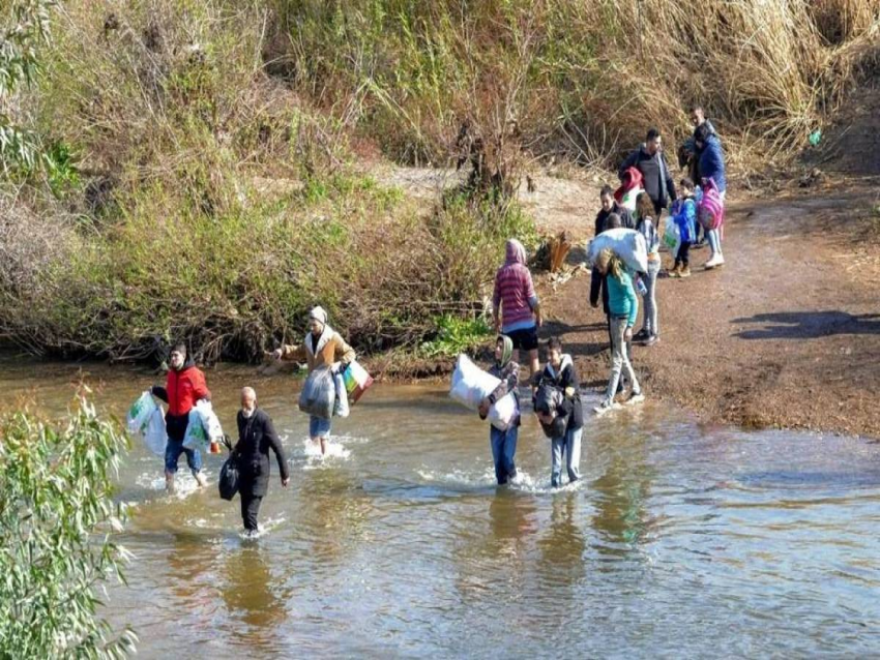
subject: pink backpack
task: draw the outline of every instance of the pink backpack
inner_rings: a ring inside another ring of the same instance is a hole
[[[702,181],[702,198],[698,207],[698,219],[702,226],[707,230],[714,230],[722,227],[724,219],[724,205],[717,187],[713,178],[704,178]]]

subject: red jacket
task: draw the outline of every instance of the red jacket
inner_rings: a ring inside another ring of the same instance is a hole
[[[198,400],[205,398],[209,399],[210,395],[203,372],[196,367],[189,361],[180,371],[168,370],[166,389],[169,415],[178,416],[187,415]]]

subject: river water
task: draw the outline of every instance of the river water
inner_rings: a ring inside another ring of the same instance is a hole
[[[122,542],[136,557],[126,570],[130,586],[110,585],[102,613],[116,626],[130,625],[138,632],[140,657],[270,658],[275,657],[731,657],[873,656],[880,652],[880,541],[880,447],[863,439],[702,426],[660,403],[586,424],[580,483],[554,492],[549,486],[550,446],[532,417],[523,422],[517,459],[523,482],[502,490],[494,486],[486,424],[448,399],[441,387],[375,386],[346,419],[336,422],[332,455],[322,461],[306,443],[307,420],[295,410],[297,383],[289,377],[259,378],[246,368],[222,368],[207,373],[216,409],[228,432],[233,431],[239,387],[253,385],[282,435],[292,469],[292,485],[282,490],[273,463],[273,482],[260,514],[267,531],[256,541],[241,537],[238,501],[224,503],[215,492],[221,457],[207,457],[210,489],[196,492],[187,475],[177,496],[163,493],[162,463],[136,442],[121,471],[119,497],[133,506]],[[98,408],[121,416],[140,391],[162,378],[135,368],[26,362],[0,359],[0,381],[8,404],[32,396],[46,412],[63,413],[81,376],[97,389]]]

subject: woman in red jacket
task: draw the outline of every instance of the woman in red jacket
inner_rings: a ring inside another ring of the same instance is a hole
[[[174,477],[178,469],[178,463],[181,453],[185,453],[188,465],[200,487],[204,487],[207,482],[201,471],[202,465],[201,455],[198,449],[189,449],[182,446],[189,420],[189,413],[199,400],[210,400],[210,395],[203,372],[197,368],[191,358],[187,359],[187,351],[185,345],[179,344],[172,349],[166,387],[153,386],[151,390],[152,394],[168,404],[165,420],[168,440],[165,456],[166,489],[171,493],[174,489]]]

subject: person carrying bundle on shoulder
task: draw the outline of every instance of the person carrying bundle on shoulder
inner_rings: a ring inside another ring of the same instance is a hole
[[[518,363],[512,360],[514,349],[512,340],[507,336],[502,334],[497,337],[494,354],[495,362],[488,372],[502,381],[497,388],[479,404],[479,417],[485,420],[489,413],[490,407],[503,397],[510,394],[515,398],[516,415],[505,431],[490,425],[490,441],[496,478],[498,485],[504,485],[516,477],[515,456],[517,445],[519,427],[521,423],[518,390],[520,367]]]
[[[299,362],[306,361],[309,374],[322,367],[328,367],[335,373],[352,363],[356,358],[355,352],[336,331],[329,326],[327,313],[321,306],[316,306],[308,313],[308,331],[301,345],[285,345],[270,354],[277,360],[291,360]],[[331,430],[331,420],[310,415],[309,436],[312,442],[320,445],[322,455],[326,455],[326,442]]]

